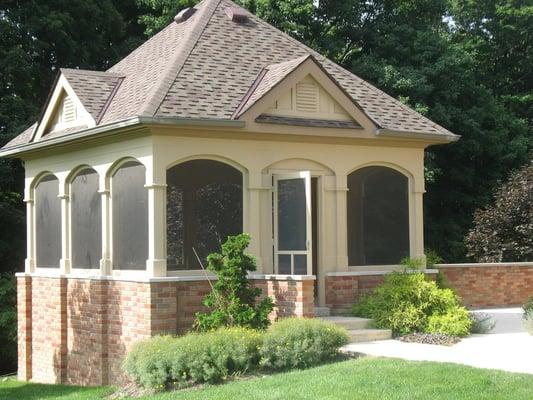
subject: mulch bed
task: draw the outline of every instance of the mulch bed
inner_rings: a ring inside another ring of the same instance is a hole
[[[431,333],[413,333],[397,338],[397,339],[404,342],[429,344],[438,345],[451,346],[457,343],[461,340],[460,338],[443,334]]]

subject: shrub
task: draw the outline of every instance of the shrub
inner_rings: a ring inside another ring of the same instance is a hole
[[[172,386],[183,386],[196,383],[217,383],[223,381],[232,375],[241,374],[256,368],[259,362],[259,349],[261,342],[261,334],[253,330],[242,328],[223,328],[207,333],[193,333],[177,338],[168,336],[156,337],[136,343],[127,355],[124,364],[124,371],[143,387],[159,389]]]
[[[471,330],[470,328],[470,333],[484,334],[488,333],[493,330],[496,324],[493,318],[489,315],[485,313],[471,312],[470,316],[472,323]]]
[[[218,275],[218,280],[214,283],[212,292],[206,296],[203,302],[205,306],[211,309],[210,313],[197,313],[196,327],[201,331],[206,331],[218,328],[222,326],[240,326],[258,329],[264,329],[270,324],[269,315],[273,308],[272,298],[266,297],[258,303],[257,299],[261,294],[261,289],[250,287],[250,283],[247,277],[248,272],[256,270],[255,258],[244,252],[250,242],[250,235],[244,234],[235,236],[230,236],[222,246],[222,254],[213,253],[208,256],[208,269]]]
[[[468,312],[463,306],[453,306],[443,314],[434,314],[429,316],[426,332],[431,333],[438,333],[453,336],[464,337],[469,335],[472,324],[472,321]]]
[[[391,329],[395,335],[403,335],[415,332],[425,332],[428,327],[428,318],[433,315],[442,315],[461,309],[461,313],[467,311],[461,305],[458,297],[452,290],[439,288],[435,282],[427,278],[423,272],[393,272],[385,277],[383,284],[376,287],[373,293],[362,297],[360,301],[352,307],[352,313],[357,316],[373,319],[377,327]]]
[[[323,363],[332,360],[338,356],[339,348],[348,343],[349,337],[346,330],[328,322],[317,319],[286,318],[279,321],[270,327],[265,333],[261,353],[261,366],[271,370],[284,370],[294,368],[305,368]]]
[[[524,311],[523,318],[523,319],[528,320],[533,320],[533,296],[528,299],[528,300],[522,307]]]

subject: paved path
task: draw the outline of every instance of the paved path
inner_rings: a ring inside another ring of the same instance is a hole
[[[513,372],[519,372],[533,374],[533,337],[524,332],[521,322],[522,309],[517,308],[500,309],[480,310],[475,312],[484,312],[489,314],[496,320],[496,325],[492,333],[473,335],[464,339],[459,343],[453,346],[442,346],[412,343],[406,343],[395,340],[389,340],[349,344],[345,349],[349,351],[368,355],[398,358],[410,360],[419,360],[457,363],[481,368],[498,369]]]

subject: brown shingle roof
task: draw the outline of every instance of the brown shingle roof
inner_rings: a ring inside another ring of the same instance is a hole
[[[195,7],[197,11],[185,21],[180,23],[173,22],[106,72],[62,70],[85,106],[91,114],[98,115],[97,123],[105,124],[136,116],[181,117],[231,119],[239,108],[247,108],[256,101],[307,57],[311,55],[374,122],[380,128],[396,131],[415,132],[445,136],[453,135],[449,131],[407,107],[400,102],[250,13],[245,11],[248,17],[246,22],[232,22],[225,12],[227,7],[239,7],[229,0],[204,0]],[[26,133],[17,143],[28,137]]]

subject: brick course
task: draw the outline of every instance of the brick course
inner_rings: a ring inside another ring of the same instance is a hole
[[[436,266],[445,276],[451,286],[460,295],[467,306],[475,308],[519,306],[525,303],[528,298],[533,295],[533,263],[511,263],[507,264],[496,263],[494,264],[448,264]]]
[[[135,282],[103,279],[29,276],[18,276],[18,313],[19,379],[45,383],[61,383],[84,385],[118,384],[126,380],[121,367],[122,360],[133,343],[154,335],[184,333],[191,328],[195,313],[204,309],[201,301],[210,290],[209,281],[175,281]],[[265,294],[273,297],[278,307],[272,318],[287,316],[313,316],[313,280],[288,280],[254,279],[254,284],[262,288]]]

